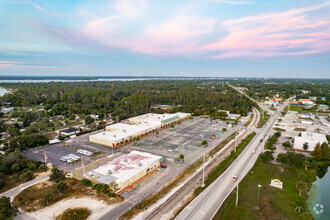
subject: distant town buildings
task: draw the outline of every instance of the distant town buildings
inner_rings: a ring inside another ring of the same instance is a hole
[[[294,141],[294,150],[301,151],[313,151],[315,147],[317,144],[318,143],[322,144],[324,142],[328,143],[327,142],[326,136],[324,134],[312,133],[307,132],[303,132],[302,131],[301,136],[295,136]],[[306,149],[304,149],[304,144],[307,143],[308,148]]]

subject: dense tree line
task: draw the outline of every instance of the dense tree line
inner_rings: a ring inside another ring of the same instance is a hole
[[[14,106],[24,107],[43,104],[45,109],[50,116],[62,114],[69,117],[73,114],[83,114],[87,115],[93,113],[100,114],[101,118],[107,113],[110,112],[122,119],[136,115],[150,112],[151,106],[155,103],[180,105],[180,107],[176,107],[171,111],[178,111],[191,112],[196,115],[207,114],[211,114],[219,109],[224,110],[228,110],[234,113],[245,115],[251,110],[252,105],[251,101],[244,97],[239,95],[221,81],[201,80],[148,80],[144,81],[120,82],[96,82],[34,83],[4,84],[3,86],[16,91],[12,94],[5,94],[0,100],[3,103],[9,102]],[[30,124],[30,120],[26,120],[26,124]]]

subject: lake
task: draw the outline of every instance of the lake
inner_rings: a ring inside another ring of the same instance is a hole
[[[328,170],[324,177],[320,179],[317,176],[317,180],[314,182],[312,187],[308,194],[309,194],[309,197],[307,201],[308,205],[309,208],[311,212],[316,220],[329,220],[330,218],[330,175],[329,168],[328,166]]]

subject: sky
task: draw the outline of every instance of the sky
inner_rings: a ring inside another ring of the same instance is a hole
[[[306,78],[330,78],[330,1],[312,0],[165,0],[97,0],[0,0],[0,75],[73,76],[168,76],[243,77]]]

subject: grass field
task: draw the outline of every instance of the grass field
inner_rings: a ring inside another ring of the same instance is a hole
[[[300,219],[299,211],[295,211],[295,203],[299,197],[299,193],[296,188],[296,184],[299,179],[299,174],[304,173],[309,181],[307,182],[312,182],[314,180],[314,176],[310,170],[306,171],[302,169],[266,163],[258,159],[255,165],[250,172],[239,185],[239,200],[237,208],[235,204],[236,193],[232,193],[227,199],[217,214],[216,219],[244,219],[248,220],[255,219]],[[274,188],[270,186],[271,179],[280,179],[283,183],[283,189]],[[256,209],[257,205],[258,185],[262,185],[260,192],[260,197],[259,210]]]
[[[69,209],[65,210],[62,214],[56,217],[56,220],[83,220],[87,219],[91,212],[89,209],[85,208],[76,208],[74,209]]]

